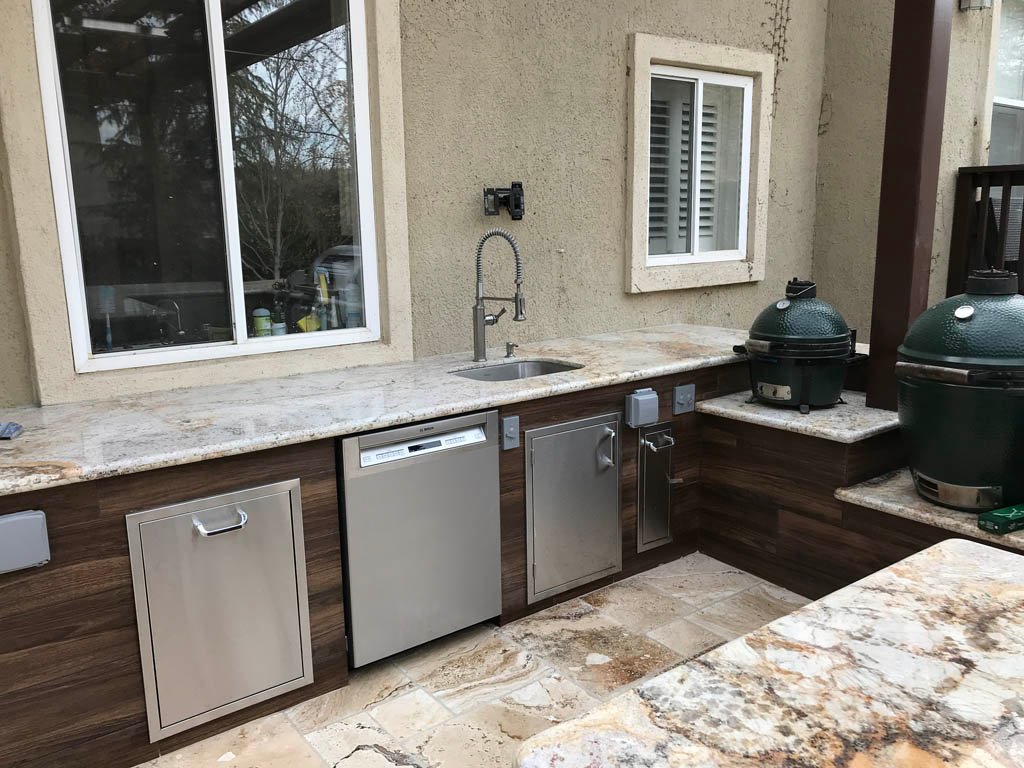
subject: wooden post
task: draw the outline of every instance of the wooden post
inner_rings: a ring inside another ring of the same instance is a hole
[[[912,321],[927,307],[930,263],[931,259],[952,22],[955,3],[950,0],[895,0],[892,46],[879,211],[870,342],[871,352],[867,373],[867,404],[872,407],[896,410],[896,381],[894,373],[897,349]]]

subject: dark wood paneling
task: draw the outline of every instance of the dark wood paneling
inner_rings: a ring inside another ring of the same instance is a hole
[[[891,515],[878,511],[847,503],[843,503],[843,524],[845,528],[863,535],[873,540],[882,540],[909,551],[916,552],[940,542],[952,538],[965,539],[1007,551],[1016,552],[1020,551],[990,541],[982,540],[956,532],[934,527],[917,521]]]
[[[835,489],[882,474],[905,463],[899,432],[892,431],[851,445],[718,417],[703,416],[701,420],[702,451],[701,470],[700,549],[708,554],[808,597],[820,597],[918,550],[903,544],[847,527],[843,506],[834,496]]]
[[[707,482],[700,486],[700,529],[702,535],[713,534],[723,540],[764,552],[770,555],[775,553],[778,528],[778,508],[767,502],[755,492],[730,488],[717,488]]]
[[[835,489],[845,484],[846,445],[836,442],[724,418],[704,415],[701,422],[702,450],[700,470],[702,483],[719,490],[755,496],[765,504],[796,507],[805,513],[838,523],[841,516],[839,504],[833,495]]]
[[[917,551],[881,537],[872,537],[793,512],[781,511],[779,517],[777,552],[783,561],[800,561],[807,570],[840,579],[844,583],[850,583],[885,567]]]
[[[879,476],[893,469],[907,465],[907,455],[902,435],[899,430],[893,430],[872,438],[849,445],[846,454],[844,476],[841,488],[853,485]]]
[[[64,768],[104,765],[130,766],[248,720],[346,684],[347,674],[334,442],[323,441],[54,489],[0,498],[0,513],[39,508],[47,513],[52,561],[44,567],[0,576],[0,765],[27,768],[59,765]],[[298,477],[301,486],[315,684],[154,744],[149,744],[124,516],[129,512]]]
[[[746,366],[742,363],[592,390],[509,406],[501,409],[501,416],[519,415],[521,433],[527,430],[624,410],[624,397],[639,387],[652,387],[660,394],[660,421],[672,421],[676,444],[673,450],[673,478],[682,482],[673,488],[672,517],[673,543],[641,554],[636,553],[637,497],[636,485],[638,432],[622,424],[621,449],[622,492],[621,497],[623,568],[621,573],[531,605],[527,603],[526,514],[525,489],[525,440],[518,449],[501,452],[502,580],[503,599],[501,621],[507,622],[693,551],[696,547],[699,522],[698,482],[699,478],[700,448],[698,415],[694,413],[673,417],[671,410],[673,386],[694,383],[698,400],[738,391],[748,386]]]

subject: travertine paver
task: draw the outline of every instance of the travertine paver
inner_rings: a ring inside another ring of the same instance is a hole
[[[499,628],[484,624],[351,673],[350,685],[172,753],[137,768],[325,768],[373,768],[399,765],[417,768],[477,768],[510,764],[520,742],[540,731],[588,711],[625,686],[631,686],[805,604],[805,599],[700,553],[694,554]]]

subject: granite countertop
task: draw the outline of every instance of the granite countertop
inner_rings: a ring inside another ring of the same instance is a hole
[[[841,396],[845,402],[830,408],[816,409],[807,414],[800,414],[797,409],[774,406],[758,402],[750,403],[750,392],[742,392],[703,401],[697,404],[696,410],[701,413],[741,421],[848,444],[858,442],[867,438],[898,428],[898,415],[894,412],[866,407],[864,393],[844,391]]]
[[[1024,551],[1024,530],[1002,535],[991,534],[978,528],[977,522],[978,514],[958,511],[935,504],[921,497],[916,491],[910,469],[904,468],[850,487],[837,489],[834,496],[844,502],[905,518],[974,538],[999,544],[1008,548]]]
[[[521,345],[517,358],[562,360],[583,364],[581,369],[518,381],[481,382],[450,375],[451,371],[474,366],[469,353],[440,356],[396,364],[370,366],[212,387],[201,387],[84,403],[0,410],[0,420],[24,424],[25,434],[13,441],[0,443],[0,495],[15,493],[187,463],[385,427],[739,361],[731,348],[745,339],[745,331],[690,325],[672,325]],[[501,363],[502,351],[490,350],[490,364]]]
[[[519,768],[599,768],[617,766],[728,768],[847,766],[853,768],[1024,765],[1024,561],[1023,556],[955,538],[925,550],[612,699],[586,715],[538,734],[521,746]]]

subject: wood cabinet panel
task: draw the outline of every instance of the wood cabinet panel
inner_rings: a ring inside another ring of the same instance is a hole
[[[334,442],[327,440],[105,480],[0,498],[0,514],[36,508],[46,511],[51,544],[51,562],[43,567],[0,576],[0,766],[86,768],[109,764],[116,753],[118,765],[129,765],[345,684],[347,672]],[[149,744],[124,514],[134,511],[296,477],[301,479],[315,684],[154,744]]]
[[[820,597],[918,550],[887,538],[880,530],[873,536],[851,527],[843,506],[834,496],[835,489],[873,477],[902,465],[905,459],[899,433],[895,431],[847,444],[713,416],[701,417],[701,512],[700,549],[706,553],[809,597]]]

